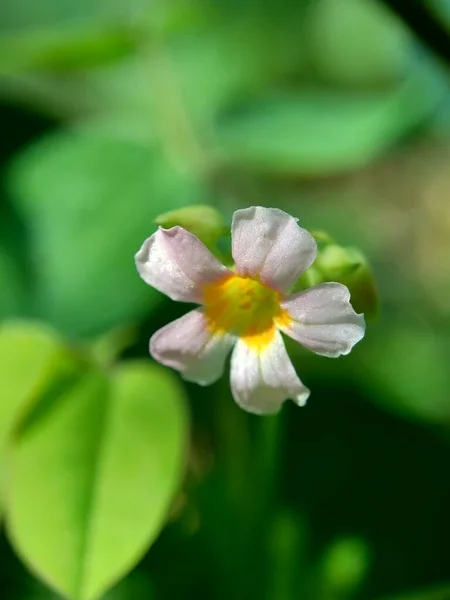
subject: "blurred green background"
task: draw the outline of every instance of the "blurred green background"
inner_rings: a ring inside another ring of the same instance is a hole
[[[3,600],[87,600],[211,599],[314,600],[450,600],[450,84],[448,65],[434,55],[400,19],[378,0],[143,0],[0,0],[0,513],[0,595]],[[234,209],[257,204],[287,209],[306,229],[322,229],[344,246],[356,246],[368,257],[378,285],[381,312],[350,356],[336,360],[318,357],[287,343],[298,373],[313,393],[305,409],[287,402],[279,416],[262,418],[246,414],[232,402],[227,376],[207,389],[185,383],[148,357],[149,335],[187,310],[146,286],[135,272],[133,255],[154,229],[157,215],[192,204],[211,204],[230,222]],[[450,1],[421,3],[450,34]]]

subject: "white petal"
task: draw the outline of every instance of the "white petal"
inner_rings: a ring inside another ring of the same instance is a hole
[[[350,293],[347,287],[338,283],[324,283],[308,290],[290,296],[281,304],[293,320],[289,327],[279,326],[282,331],[317,354],[332,357],[348,354],[356,343],[364,337],[365,327],[364,316],[356,313],[350,303]]]
[[[227,335],[212,335],[206,326],[206,321],[202,309],[195,309],[182,317],[170,323],[156,332],[150,340],[150,352],[154,359],[163,364],[181,372],[184,379],[203,385],[208,385],[220,378],[223,373],[226,358],[234,342],[233,336]]]
[[[136,267],[143,280],[148,284],[169,296],[172,300],[198,303],[202,302],[202,285],[224,276],[228,271],[212,254],[197,237],[179,226],[168,229],[161,228],[146,240],[135,256]]]
[[[288,291],[299,277],[313,262],[316,256],[317,245],[313,237],[305,230],[299,227],[295,218],[278,209],[258,207],[251,207],[247,209],[238,210],[234,213],[232,225],[232,253],[236,266],[236,271],[243,275],[256,276],[264,283],[281,291]]]
[[[297,404],[301,406],[305,404],[310,392],[299,379],[287,354],[281,334],[277,330],[273,343],[262,352],[251,348],[243,340],[238,340],[234,349],[231,360],[231,388],[234,399],[243,409],[256,414],[266,414],[278,412],[284,400],[290,398]]]

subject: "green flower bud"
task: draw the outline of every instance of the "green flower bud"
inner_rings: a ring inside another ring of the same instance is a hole
[[[329,277],[335,278],[332,281],[336,281],[336,277],[346,276],[356,271],[365,261],[363,255],[357,250],[353,248],[345,248],[333,243],[319,250],[315,265],[327,276],[326,280],[330,281]]]
[[[180,226],[197,236],[208,248],[213,249],[220,238],[229,232],[222,215],[217,209],[207,205],[193,205],[160,215],[155,219],[155,223],[165,228],[169,228],[175,226]]]
[[[356,312],[363,313],[368,318],[375,317],[378,313],[378,296],[375,281],[369,264],[363,253],[356,248],[343,247],[333,242],[326,232],[315,232],[314,236],[319,243],[316,261],[299,279],[294,287],[294,292],[304,289],[308,289],[324,282],[340,282],[350,289],[352,305]]]
[[[292,291],[293,293],[313,287],[325,281],[323,278],[322,272],[313,264],[310,268],[305,271],[297,281]]]
[[[351,294],[351,301],[354,309],[359,313],[363,313],[367,318],[374,317],[378,314],[378,295],[375,280],[371,269],[367,259],[361,251],[356,248],[345,248],[333,244],[324,248],[319,254],[316,263],[316,265],[321,271],[325,281],[336,281],[347,286]]]
[[[345,285],[349,288],[351,295],[351,302],[356,312],[365,314],[368,318],[376,316],[378,312],[378,296],[375,281],[369,264],[363,253],[356,248],[349,248],[332,244],[326,246],[318,251],[318,256],[314,265],[322,273],[323,281],[333,281],[341,283]]]
[[[310,232],[318,244],[334,244],[335,242],[333,239],[326,231],[322,230],[314,230]]]

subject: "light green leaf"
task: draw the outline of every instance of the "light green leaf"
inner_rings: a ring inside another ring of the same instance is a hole
[[[0,388],[1,392],[0,411],[0,511],[3,512],[4,494],[4,456],[10,436],[17,425],[37,401],[42,390],[50,384],[53,379],[71,376],[71,371],[67,369],[67,362],[68,356],[56,334],[48,328],[40,324],[29,322],[11,322],[0,324]]]
[[[105,125],[75,131],[58,133],[35,144],[12,165],[10,180],[11,193],[23,217],[30,225],[31,249],[35,258],[36,271],[38,314],[67,333],[80,335],[100,332],[143,316],[155,305],[162,296],[142,283],[135,270],[134,255],[144,241],[156,228],[153,222],[157,215],[202,199],[203,189],[198,180],[182,173],[165,157],[160,147],[110,131]]]
[[[361,93],[341,93],[322,90],[311,90],[296,94],[268,97],[265,101],[257,102],[240,111],[223,118],[217,128],[218,151],[226,162],[244,167],[285,174],[299,174],[305,176],[320,176],[362,167],[380,155],[400,139],[413,125],[417,124],[435,102],[438,91],[419,85],[419,80],[411,80],[390,92],[373,94]]]
[[[110,381],[98,372],[89,372],[74,386],[47,405],[47,410],[29,420],[18,434],[11,449],[9,500],[7,517],[9,535],[17,552],[38,576],[64,595],[75,600],[95,600],[130,570],[143,555],[160,530],[182,475],[186,444],[187,423],[182,393],[175,379],[159,367],[143,363],[131,363],[114,371]]]
[[[7,75],[32,69],[65,69],[87,67],[116,59],[131,52],[136,46],[129,31],[122,26],[96,27],[87,27],[80,31],[65,28],[42,32],[0,35],[0,74]]]
[[[0,33],[8,32],[42,30],[54,27],[69,26],[87,22],[118,19],[126,17],[133,13],[139,5],[146,6],[139,0],[133,0],[126,4],[118,0],[79,0],[75,3],[70,0],[61,0],[56,3],[51,0],[37,0],[31,4],[28,0],[17,0],[13,3],[0,3]]]
[[[303,41],[305,13],[310,0],[261,3],[255,5],[244,3],[189,1],[172,4],[167,11],[164,40],[166,57],[170,70],[168,77],[172,79],[182,102],[194,120],[199,130],[208,137],[218,112],[245,98],[251,98],[277,81],[284,81],[290,77],[301,78],[305,71],[305,45]],[[158,85],[159,73],[155,68],[151,74],[153,88]]]
[[[23,413],[26,407],[30,408],[43,388],[54,375],[62,357],[63,349],[60,341],[54,332],[40,324],[21,322],[11,322],[0,325],[0,387],[1,391],[0,414],[0,448],[3,448],[12,427]]]
[[[134,1],[125,3],[114,0],[83,0],[76,2],[69,0],[37,0],[31,3],[26,0],[19,0],[12,3],[2,2],[0,6],[0,73],[9,73],[15,70],[42,67],[46,68],[79,67],[107,60],[128,52],[135,46],[128,22],[146,7],[146,2]]]
[[[405,74],[411,59],[411,54],[414,50],[412,37],[409,31],[383,4],[373,0],[321,0],[311,4],[305,30],[305,34],[310,51],[311,62],[316,76],[322,81],[332,84],[365,87],[387,84],[397,81]]]

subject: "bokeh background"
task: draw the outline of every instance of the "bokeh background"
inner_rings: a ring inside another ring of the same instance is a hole
[[[408,25],[386,3],[376,0],[110,0],[0,0],[0,320],[29,319],[52,332],[71,351],[108,360],[152,362],[147,351],[150,334],[187,310],[147,287],[136,274],[132,255],[154,230],[157,215],[193,204],[209,204],[220,209],[228,223],[234,209],[256,204],[284,208],[309,229],[322,229],[345,246],[358,247],[369,259],[377,284],[380,302],[379,317],[368,322],[367,335],[350,356],[335,360],[318,357],[288,343],[296,369],[313,394],[304,409],[287,402],[278,417],[260,418],[243,413],[232,401],[227,377],[206,389],[171,379],[190,416],[182,469],[167,500],[155,542],[142,545],[124,572],[110,574],[106,600],[184,599],[188,598],[286,600],[450,600],[450,79],[444,44],[434,48],[426,20],[414,16],[424,9],[450,47],[450,1],[404,2],[412,21]],[[22,472],[22,494],[3,485],[4,527],[0,544],[0,595],[3,600],[52,600],[60,597],[45,584],[59,555],[66,559],[59,520],[42,534],[34,503],[46,498],[49,473],[39,454]],[[40,353],[18,349],[18,378],[26,377]],[[12,376],[9,368],[0,369],[0,402],[6,401]],[[141,392],[164,411],[165,398],[150,385]],[[117,482],[117,496],[132,487],[126,469]],[[4,452],[2,468],[16,487],[14,469]],[[15,351],[0,339],[1,362]],[[89,420],[75,433],[81,445],[89,429]],[[54,494],[48,495],[48,512],[57,511]],[[61,453],[49,434],[49,453]],[[58,480],[72,477],[69,463]],[[80,593],[72,599],[94,600]],[[110,546],[121,546],[112,534]]]

